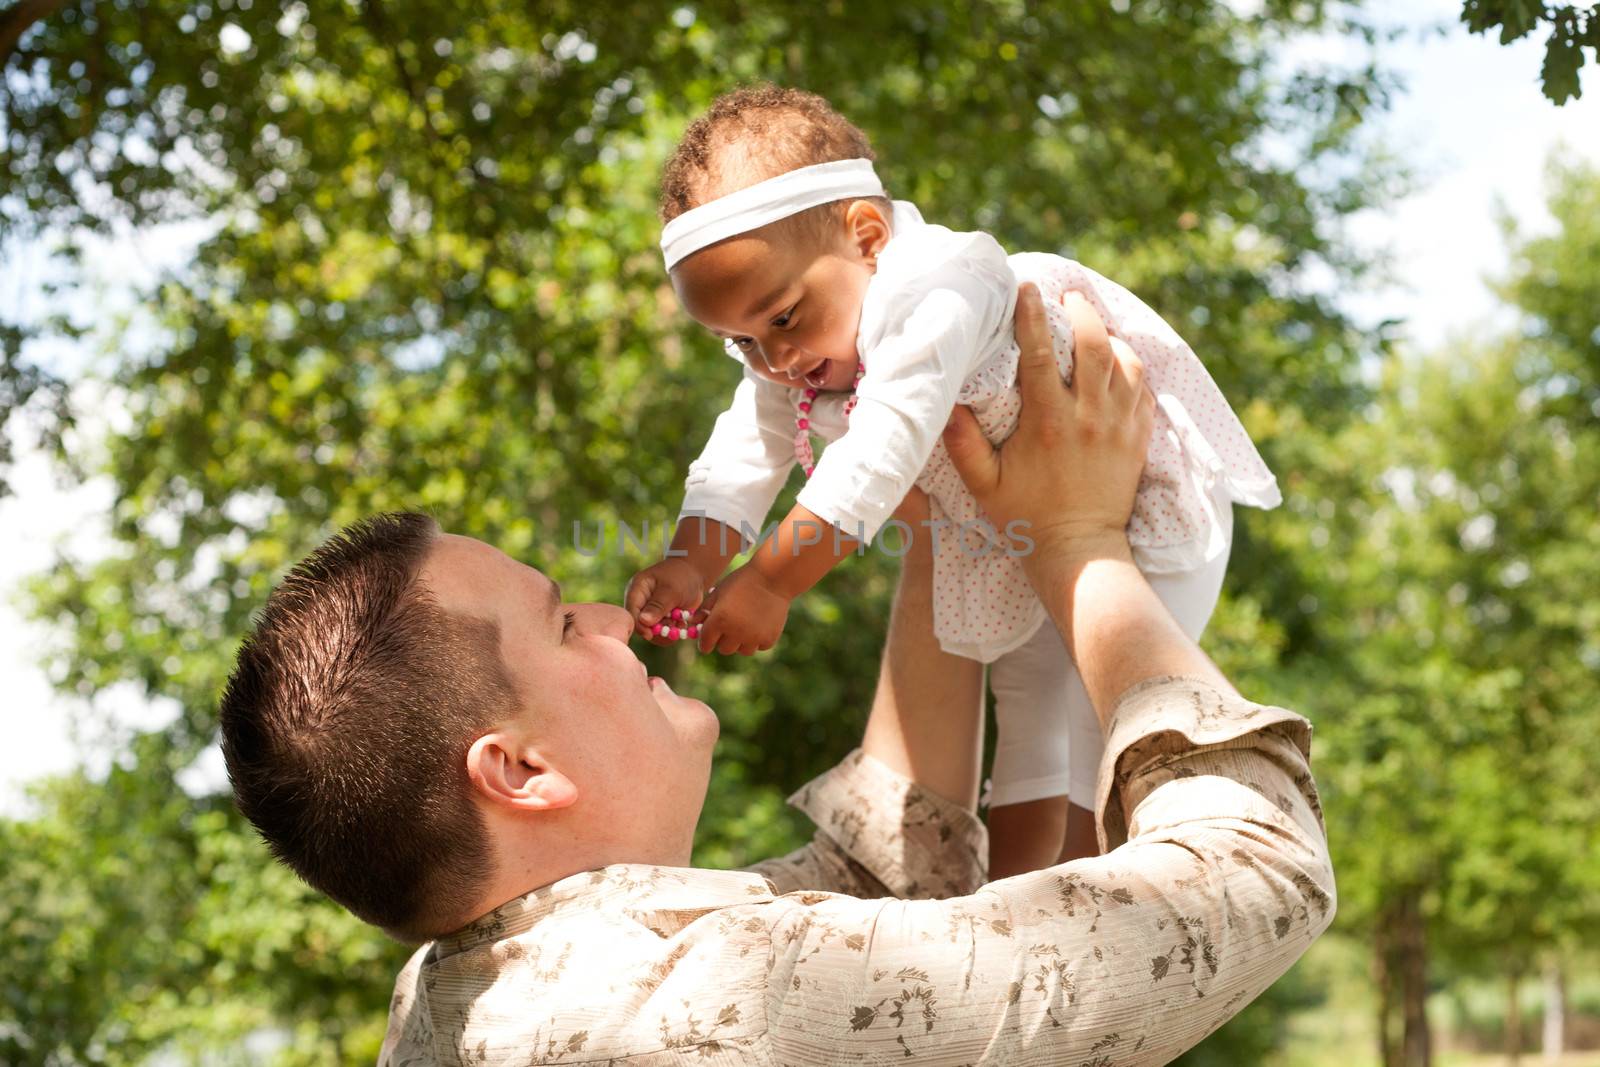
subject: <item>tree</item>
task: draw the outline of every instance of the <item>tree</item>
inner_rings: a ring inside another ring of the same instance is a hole
[[[1583,52],[1586,47],[1600,53],[1600,11],[1592,4],[1548,4],[1524,0],[1464,0],[1461,19],[1473,33],[1482,33],[1499,27],[1501,44],[1506,44],[1526,36],[1542,25],[1550,29],[1540,78],[1545,96],[1558,105],[1581,96],[1579,73],[1587,58]]]
[[[1559,226],[1554,236],[1511,236],[1512,265],[1501,291],[1525,316],[1518,334],[1464,344],[1395,368],[1372,419],[1346,427],[1325,457],[1301,523],[1290,510],[1272,529],[1302,565],[1319,560],[1322,646],[1308,662],[1288,656],[1279,664],[1325,731],[1319,762],[1340,884],[1340,926],[1373,940],[1381,1054],[1385,1064],[1426,1065],[1431,1052],[1424,1000],[1436,973],[1502,975],[1512,991],[1545,958],[1595,943],[1600,805],[1589,783],[1600,751],[1600,611],[1591,547],[1600,541],[1600,398],[1591,296],[1600,284],[1600,172],[1555,167],[1549,204]]]
[[[1197,2],[1121,17],[1098,3],[804,6],[715,2],[668,10],[652,4],[266,4],[227,0],[171,8],[127,0],[77,0],[23,33],[5,69],[6,204],[0,236],[208,217],[217,228],[190,266],[149,295],[150,330],[123,335],[113,385],[129,416],[87,461],[115,480],[117,553],[102,561],[65,560],[36,586],[36,606],[64,628],[63,685],[84,693],[126,679],[179,702],[181,716],[137,759],[181,767],[214,739],[215,699],[236,641],[278,574],[338,525],[374,510],[415,506],[557,573],[574,596],[615,599],[644,553],[617,547],[618,523],[660,525],[731,381],[728,361],[676,313],[654,246],[654,176],[677,130],[718,91],[758,76],[820,89],[874,136],[887,185],[949,225],[989,228],[1011,247],[1061,250],[1106,270],[1146,297],[1192,339],[1273,452],[1282,427],[1339,425],[1364,396],[1356,365],[1377,347],[1303,280],[1317,263],[1348,280],[1364,268],[1339,242],[1336,219],[1386,194],[1391,176],[1358,153],[1353,135],[1390,88],[1379,70],[1277,72],[1271,54],[1285,40],[1322,30],[1372,36],[1336,5],[1269,2],[1257,15]],[[793,845],[800,829],[781,797],[856,741],[872,683],[892,566],[871,555],[799,602],[781,650],[756,662],[698,661],[686,649],[645,651],[654,672],[683,675],[722,712],[723,737],[696,860],[734,864]],[[236,861],[226,877],[263,889],[269,912],[297,910],[284,955],[256,957],[248,989],[177,977],[179,1007],[157,996],[155,980],[123,981],[114,1012],[140,1018],[149,1047],[221,1048],[249,1027],[295,1033],[319,1019],[381,1019],[388,974],[378,965],[339,970],[331,960],[391,960],[393,948],[284,884],[244,827],[218,809],[205,838]],[[1282,614],[1286,648],[1309,640],[1275,547],[1241,555],[1235,632]],[[76,1016],[24,1060],[110,1058],[92,1019]],[[217,867],[175,865],[163,898],[181,901],[216,891]],[[573,545],[573,521],[609,530],[607,551],[591,556]],[[302,1050],[305,1059],[359,1058],[354,1041]],[[172,939],[196,936],[196,917],[167,916]],[[309,963],[323,984],[306,991],[289,972]],[[206,997],[214,1016],[179,1009]],[[31,1000],[13,1024],[31,1033]],[[222,931],[220,956],[243,950]]]
[[[0,1008],[0,1060],[8,1064],[57,1063],[129,1064],[219,1057],[243,1062],[251,1040],[278,1048],[281,1063],[374,1062],[382,1035],[382,1017],[372,1012],[369,991],[391,981],[406,954],[402,947],[371,936],[348,913],[322,905],[287,869],[264,859],[226,796],[192,801],[175,782],[176,762],[160,735],[141,737],[103,781],[73,775],[48,783],[33,798],[42,814],[25,822],[0,820],[0,843],[8,860],[0,869],[0,924],[5,946],[4,1008]]]

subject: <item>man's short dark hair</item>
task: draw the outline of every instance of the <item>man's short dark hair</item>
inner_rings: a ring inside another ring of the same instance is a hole
[[[867,135],[834,109],[824,98],[808,91],[762,83],[738,88],[719,96],[687,129],[663,170],[659,209],[662,223],[719,196],[805,166],[851,159],[876,160]],[[846,201],[838,201],[802,211],[779,222],[789,234],[802,240],[826,235],[830,223],[842,219]],[[891,209],[887,198],[870,198],[887,216]]]
[[[440,531],[433,519],[417,513],[380,514],[349,526],[299,563],[273,592],[241,647],[221,703],[222,746],[238,806],[280,858],[311,884],[365,920],[404,940],[427,940],[462,925],[492,867],[482,819],[473,801],[464,756],[473,741],[513,712],[513,690],[500,655],[498,628],[489,622],[459,617],[437,606],[417,577]]]

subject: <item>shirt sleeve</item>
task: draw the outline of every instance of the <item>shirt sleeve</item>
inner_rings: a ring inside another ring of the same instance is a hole
[[[783,387],[762,380],[747,368],[729,407],[719,416],[704,449],[688,470],[680,519],[694,514],[713,519],[741,532],[746,545],[757,536],[794,463],[794,413]]]
[[[929,1064],[1042,1062],[1132,1065],[1166,1063],[1217,1028],[1282,974],[1332,921],[1335,887],[1308,758],[1309,724],[1288,710],[1257,705],[1192,680],[1161,679],[1140,687],[1119,702],[1103,766],[1101,831],[1117,848],[1106,854],[991,883],[968,897],[922,901],[783,898],[771,932],[773,951],[768,987],[769,1031],[777,1061],[799,1064],[913,1057]]]
[[[839,893],[867,899],[886,896],[917,898],[961,896],[975,891],[986,879],[987,837],[985,828],[972,812],[926,789],[857,749],[836,766],[797,791],[788,802],[811,818],[817,828],[812,841],[789,855],[747,868],[766,877],[780,894],[803,890]]]
[[[849,535],[873,539],[927,463],[968,375],[979,365],[996,333],[1010,320],[1015,304],[1015,281],[1002,248],[985,234],[973,234],[966,250],[898,283],[888,280],[867,296],[882,308],[863,310],[862,357],[866,367],[846,433],[824,451],[797,502]]]
[[[426,998],[426,990],[421,976],[423,963],[432,948],[431,944],[417,949],[398,976],[391,1002],[387,1029],[378,1059],[378,1067],[433,1067],[437,1062],[434,1052],[434,1040]]]

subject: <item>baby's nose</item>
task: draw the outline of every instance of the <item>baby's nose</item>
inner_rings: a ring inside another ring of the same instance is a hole
[[[785,372],[791,377],[796,377],[795,368],[797,361],[797,354],[795,349],[789,345],[774,349],[769,361],[774,368]]]

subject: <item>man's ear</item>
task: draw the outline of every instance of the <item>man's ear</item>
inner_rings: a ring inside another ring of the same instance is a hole
[[[863,259],[875,265],[877,255],[887,243],[892,233],[890,224],[878,206],[867,200],[854,200],[847,206],[845,220],[847,239]]]
[[[578,795],[577,787],[531,746],[507,733],[492,732],[479,737],[469,748],[466,759],[468,776],[478,794],[493,804],[527,812],[559,809],[574,804]]]

